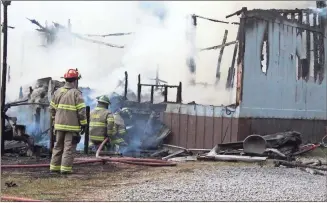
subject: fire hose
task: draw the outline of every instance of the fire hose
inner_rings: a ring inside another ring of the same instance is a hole
[[[23,198],[10,196],[1,196],[1,200],[4,201],[4,200],[7,201],[14,202],[12,201],[23,202],[41,202],[40,200],[36,200],[27,198]]]
[[[101,144],[98,149],[96,153],[96,158],[91,159],[85,158],[75,158],[76,162],[74,162],[74,165],[78,165],[90,163],[104,162],[108,161],[109,162],[116,162],[135,165],[151,166],[155,167],[156,166],[176,166],[177,164],[175,163],[162,160],[150,159],[137,158],[125,157],[114,158],[114,157],[103,156],[103,157],[99,155],[104,145],[108,140],[108,138],[106,138]],[[26,164],[22,165],[1,165],[1,169],[16,168],[39,168],[48,167],[51,165],[49,164]]]
[[[108,140],[108,138],[106,138],[101,144],[98,149],[96,153],[96,158],[91,159],[83,158],[75,158],[76,162],[74,162],[74,165],[77,165],[89,163],[106,162],[106,161],[113,162],[117,162],[121,163],[137,165],[150,166],[154,167],[157,166],[176,166],[176,163],[174,163],[162,160],[150,159],[135,158],[123,157],[117,158],[109,157],[105,156],[103,157],[99,155],[104,145]],[[48,167],[51,165],[49,164],[31,164],[27,165],[1,165],[1,169],[16,168],[37,168]],[[35,200],[26,198],[22,198],[9,196],[1,196],[1,200],[11,201],[30,202],[37,202],[41,200]]]
[[[96,153],[96,158],[104,161],[117,162],[123,163],[136,165],[153,166],[176,166],[176,163],[174,163],[162,160],[151,159],[135,158],[123,157],[119,158],[107,157],[105,156],[103,157],[99,155],[104,145],[109,139],[110,138],[106,138],[101,144],[98,149]]]

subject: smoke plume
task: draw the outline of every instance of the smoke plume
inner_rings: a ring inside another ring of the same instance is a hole
[[[20,85],[27,85],[38,78],[51,76],[55,79],[59,79],[67,68],[78,68],[81,72],[83,78],[80,85],[89,87],[96,91],[94,97],[98,94],[108,94],[116,88],[118,80],[124,78],[124,70],[129,72],[129,87],[135,91],[137,87],[137,74],[141,74],[142,82],[154,82],[147,79],[155,77],[157,67],[159,67],[160,79],[166,80],[170,84],[178,84],[179,80],[183,82],[183,102],[194,101],[198,103],[215,105],[226,104],[233,102],[234,93],[225,90],[224,86],[232,56],[233,46],[226,47],[222,61],[221,80],[218,87],[211,86],[214,82],[219,50],[215,50],[199,52],[194,51],[193,45],[197,49],[221,44],[225,28],[229,30],[227,41],[233,41],[236,37],[237,26],[210,22],[198,18],[195,39],[190,41],[185,37],[191,25],[186,16],[194,13],[200,15],[225,21],[225,16],[245,6],[249,9],[256,8],[304,8],[309,6],[314,7],[314,2],[234,2],[230,1],[208,2],[116,2],[68,2],[29,2],[13,2],[8,9],[9,24],[16,29],[9,29],[8,46],[8,63],[11,68],[11,79],[7,89],[7,100],[16,100]],[[121,45],[125,45],[125,49],[113,48],[85,41],[64,34],[60,35],[54,44],[47,48],[42,46],[42,39],[37,31],[35,31],[36,26],[30,23],[26,18],[36,19],[42,24],[56,22],[66,26],[69,18],[72,25],[72,32],[82,34],[101,34],[123,32],[134,32],[130,35],[105,37],[88,37],[95,40]],[[196,65],[196,73],[193,77],[185,62],[191,53]],[[189,81],[193,78],[198,85],[192,87]],[[175,100],[176,95],[172,93],[168,95],[170,100]],[[229,21],[237,21],[239,17],[233,17]],[[208,86],[200,85],[207,82]]]

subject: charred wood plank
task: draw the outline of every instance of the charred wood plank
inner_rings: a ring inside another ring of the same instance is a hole
[[[139,104],[141,101],[141,89],[142,85],[141,87],[141,82],[140,73],[138,76],[138,86],[137,93],[137,97]]]
[[[298,21],[299,23],[303,23],[303,14],[304,13],[300,12],[298,14]]]
[[[125,80],[124,95],[124,99],[127,100],[127,96],[128,86],[128,74],[126,70],[125,73]]]
[[[164,102],[167,102],[168,101],[167,97],[168,99],[168,87],[166,84],[164,87]]]
[[[231,63],[231,67],[229,68],[227,78],[226,85],[225,85],[227,89],[232,88],[234,83],[235,67],[236,58],[238,47],[240,45],[236,44],[235,44],[234,48],[232,61]],[[241,26],[239,26],[239,29],[238,29],[236,41],[239,41],[240,37],[240,34]]]
[[[234,44],[235,44],[239,41],[235,40],[237,41],[228,42],[223,45],[221,44],[222,45],[218,45],[210,47],[200,49],[200,51],[210,50],[215,49],[217,49],[227,46]]]
[[[151,88],[151,93],[150,102],[153,103],[154,97],[154,85],[152,85]]]
[[[310,79],[309,78],[310,71],[311,57],[311,34],[309,30],[306,30],[306,59],[307,63],[302,65],[302,73],[303,73],[302,77],[306,80]],[[310,25],[310,13],[306,13],[306,23],[309,27]]]
[[[216,72],[216,85],[219,81],[220,79],[220,69],[222,57],[224,51],[224,47],[226,46],[223,46],[220,50],[219,54],[217,67]],[[229,30],[225,30],[223,39],[222,44],[223,45],[225,45],[226,41],[227,41],[228,31]]]
[[[162,160],[166,160],[170,158],[174,157],[187,152],[186,150],[182,149],[180,150],[179,150],[167,156],[162,158]]]
[[[319,43],[318,39],[318,35],[317,33],[313,33],[313,52],[314,68],[314,79],[316,82],[318,74],[319,70],[317,69],[319,69],[318,65],[319,67],[318,60],[318,43]],[[315,12],[313,15],[313,27],[318,27],[317,24],[317,15]]]

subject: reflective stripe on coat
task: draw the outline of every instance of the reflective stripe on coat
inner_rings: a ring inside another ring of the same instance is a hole
[[[51,114],[54,118],[54,129],[56,130],[74,132],[79,132],[81,129],[81,125],[87,125],[86,114],[86,106],[83,99],[82,94],[78,89],[74,88],[68,83],[66,83],[65,86],[55,91],[54,95],[50,104],[50,110]]]
[[[114,122],[114,118],[111,112],[107,109],[98,105],[95,109],[91,111],[90,116],[90,130],[89,134],[91,142],[92,141],[103,141],[107,135],[108,136],[111,137],[113,133]]]

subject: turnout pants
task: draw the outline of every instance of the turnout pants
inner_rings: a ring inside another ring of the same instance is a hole
[[[74,143],[74,141],[73,137],[79,135],[75,132],[57,131],[56,132],[56,141],[54,145],[50,166],[50,171],[67,172],[72,172],[72,167],[74,158],[74,154],[76,149],[77,143]]]

